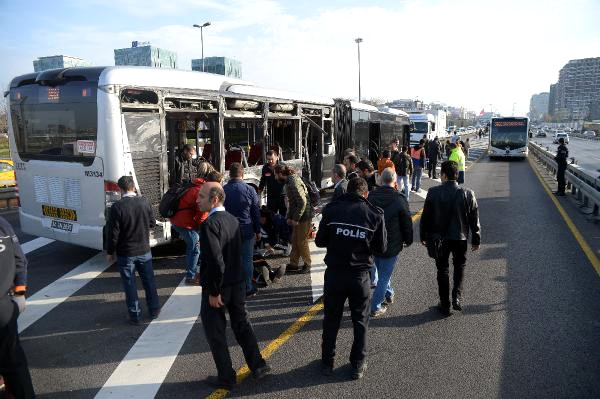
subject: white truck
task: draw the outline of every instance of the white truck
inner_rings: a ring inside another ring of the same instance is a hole
[[[409,118],[411,123],[415,129],[411,129],[410,140],[411,145],[417,143],[425,137],[430,140],[436,137],[440,138],[447,137],[448,133],[446,130],[446,112],[442,110],[435,111],[430,111],[409,113]]]

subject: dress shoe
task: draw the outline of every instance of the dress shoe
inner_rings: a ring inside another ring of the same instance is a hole
[[[161,312],[161,310],[160,308],[156,310],[150,312],[150,318],[153,319],[153,320],[158,318]]]
[[[451,315],[450,305],[444,305],[440,302],[437,306],[438,311],[444,316],[446,316],[446,317]]]
[[[259,380],[263,378],[268,374],[271,372],[271,368],[269,365],[265,364],[265,365],[258,368],[252,372],[253,377],[255,380]]]
[[[453,299],[452,303],[452,307],[453,309],[458,311],[462,311],[462,308],[460,299]]]

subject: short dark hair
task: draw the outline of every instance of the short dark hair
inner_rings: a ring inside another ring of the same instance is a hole
[[[277,164],[274,169],[275,173],[280,174],[284,176],[289,176],[295,174],[295,170],[286,164]]]
[[[365,196],[363,195],[368,192],[368,185],[365,179],[364,179],[360,177],[356,177],[351,179],[350,179],[347,186],[347,192],[349,193],[353,193],[357,194],[361,196]]]
[[[274,156],[279,157],[279,155],[277,151],[274,150],[270,150],[266,152],[266,156]]]
[[[194,146],[191,144],[185,144],[183,147],[183,151],[192,152],[190,151],[195,151],[195,146]]]
[[[368,160],[361,160],[357,165],[357,169],[361,170],[362,171],[366,170],[369,172],[373,172],[374,170],[373,164]]]
[[[243,166],[238,162],[235,162],[230,165],[229,174],[231,179],[234,179],[242,177],[244,170]]]
[[[449,180],[457,180],[458,176],[458,164],[454,161],[444,161],[441,165],[441,174],[444,174],[447,178]]]
[[[133,191],[135,187],[134,181],[132,176],[126,175],[119,178],[117,183],[119,187],[120,188],[124,191]]]
[[[332,167],[332,172],[339,177],[343,179],[346,177],[346,170],[343,164],[335,164],[333,168]]]
[[[564,144],[565,141],[564,138],[563,139],[562,137],[558,139],[558,141],[560,144]]]
[[[383,158],[390,158],[391,155],[390,150],[386,149],[384,150],[383,150],[382,154]]]
[[[355,165],[359,163],[360,161],[360,160],[356,155],[352,154],[349,155],[345,158],[348,159],[348,162]]]
[[[205,178],[206,181],[209,182],[216,182],[221,183],[223,179],[223,174],[217,171],[217,170],[213,170],[207,174]]]
[[[216,187],[211,187],[208,194],[208,198],[212,203],[213,198],[217,198],[218,199],[218,203],[222,204],[225,201],[226,195],[222,186],[214,186]]]
[[[404,144],[401,148],[401,152],[406,153],[408,151],[408,147],[405,145]]]

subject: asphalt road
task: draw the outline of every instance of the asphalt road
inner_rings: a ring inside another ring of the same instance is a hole
[[[567,146],[569,150],[569,156],[575,158],[578,165],[579,165],[584,169],[591,172],[600,172],[600,141],[588,140],[570,136],[570,142]],[[531,140],[543,146],[549,147],[550,150],[555,153],[558,145],[553,143],[553,137],[539,138],[535,137]]]
[[[317,314],[277,348],[269,359],[274,374],[257,383],[250,378],[236,387],[230,397],[328,397],[451,397],[470,398],[493,397],[600,397],[600,280],[527,162],[490,161],[485,157],[467,172],[467,186],[476,190],[483,233],[482,250],[468,255],[465,283],[464,311],[442,319],[433,307],[437,302],[434,264],[417,242],[403,251],[392,278],[397,298],[386,315],[370,321],[368,369],[363,381],[350,381],[347,377],[352,328],[348,315],[343,321],[338,340],[335,377],[325,378],[319,372],[322,311]],[[118,272],[113,264],[70,295],[63,292],[65,299],[20,333],[39,398],[90,398],[94,397],[169,398],[205,397],[213,392],[202,380],[216,372],[197,312],[189,317],[183,311],[198,305],[196,293],[176,288],[182,279],[184,261],[180,245],[153,249],[155,270],[163,312],[160,319],[136,328],[125,323],[126,311]],[[267,347],[313,306],[313,298],[320,288],[318,267],[313,267],[313,275],[288,275],[279,283],[263,290],[246,304],[261,348]],[[54,241],[28,254],[31,309],[44,305],[41,295],[98,252]],[[599,240],[598,228],[578,216],[575,206],[564,197],[561,201],[588,241]],[[241,352],[230,332],[228,336],[235,369],[244,364]],[[422,208],[423,198],[412,193],[410,206],[413,213]],[[5,215],[18,231],[18,221],[14,213]],[[439,183],[424,177],[425,189]],[[23,243],[33,239],[18,232]],[[314,251],[314,258],[323,257],[322,251]],[[473,159],[482,151],[473,147]],[[418,222],[414,234],[418,240]]]

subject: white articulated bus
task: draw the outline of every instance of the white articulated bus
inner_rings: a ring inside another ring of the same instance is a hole
[[[529,130],[529,119],[525,117],[496,117],[491,119],[489,139],[489,144],[488,153],[491,158],[526,158],[528,154]]]
[[[258,187],[265,154],[270,149],[278,150],[283,161],[308,177],[320,187],[331,185],[331,171],[339,150],[336,136],[344,146],[355,147],[358,131],[349,116],[353,108],[341,100],[261,88],[247,82],[215,74],[154,68],[119,66],[57,69],[14,77],[5,96],[9,97],[10,114],[9,123],[10,144],[20,193],[20,221],[23,232],[98,249],[104,248],[104,228],[109,207],[121,197],[116,183],[122,175],[133,175],[137,192],[147,198],[154,208],[158,223],[151,236],[151,244],[156,245],[171,240],[170,222],[158,214],[160,199],[169,186],[169,176],[175,165],[175,158],[184,144],[195,144],[198,155],[209,161],[222,173],[235,161],[245,166],[245,181]],[[362,119],[377,142],[390,140],[392,136],[408,141],[409,119],[381,113],[376,118],[367,113]],[[336,107],[344,111],[345,118],[336,129],[335,117]]]

